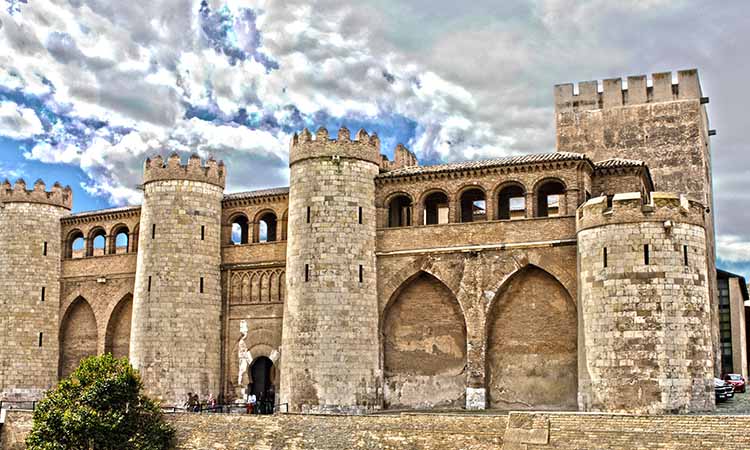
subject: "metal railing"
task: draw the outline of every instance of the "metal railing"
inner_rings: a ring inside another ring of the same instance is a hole
[[[249,404],[245,403],[233,403],[231,404],[222,404],[213,406],[201,405],[196,408],[174,406],[161,408],[163,412],[167,414],[189,413],[204,414],[202,413],[213,414],[248,414],[269,415],[280,412],[288,413],[289,408],[289,404],[285,403],[277,405],[267,404],[256,404],[252,413],[247,413]]]

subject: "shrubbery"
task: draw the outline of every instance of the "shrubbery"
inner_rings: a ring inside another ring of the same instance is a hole
[[[39,402],[34,412],[33,428],[26,442],[29,450],[165,450],[170,447],[175,431],[164,422],[160,407],[141,393],[143,386],[138,372],[131,366],[126,358],[116,359],[109,355],[86,358],[71,376],[63,380]]]

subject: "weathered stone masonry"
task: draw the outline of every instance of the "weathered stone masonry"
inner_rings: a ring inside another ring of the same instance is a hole
[[[443,408],[548,409],[665,413],[711,409],[712,333],[713,248],[707,118],[695,72],[680,72],[678,85],[657,74],[650,88],[634,77],[626,90],[607,79],[600,94],[591,83],[582,84],[577,95],[566,85],[555,87],[558,152],[421,167],[412,152],[399,145],[391,162],[380,153],[379,138],[361,131],[352,136],[342,128],[334,140],[325,129],[293,135],[290,151],[290,187],[224,194],[225,166],[213,161],[153,158],[144,165],[144,205],[72,214],[70,190],[4,184],[0,190],[0,238],[3,291],[0,337],[16,345],[0,347],[0,398],[35,399],[88,355],[106,352],[128,357],[142,372],[148,391],[167,404],[181,404],[188,391],[230,402],[257,388],[296,411],[356,413],[381,409]],[[240,372],[240,361],[249,354],[251,363]]]

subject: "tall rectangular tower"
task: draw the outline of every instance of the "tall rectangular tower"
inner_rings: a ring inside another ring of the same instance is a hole
[[[671,72],[653,74],[650,87],[646,75],[628,77],[625,87],[620,78],[602,80],[600,90],[598,81],[578,82],[578,93],[574,92],[574,84],[555,85],[556,151],[585,153],[595,162],[617,157],[644,161],[648,164],[657,191],[668,191],[686,194],[706,206],[706,227],[708,251],[707,272],[711,289],[711,323],[715,357],[715,370],[719,370],[718,301],[716,289],[715,250],[709,124],[705,105],[709,100],[703,97],[697,69],[678,71],[677,84],[673,84]],[[591,192],[595,197],[601,193]]]

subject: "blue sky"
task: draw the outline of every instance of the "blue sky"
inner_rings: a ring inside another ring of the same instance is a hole
[[[0,177],[68,183],[74,190],[76,212],[138,202],[143,159],[155,153],[191,153],[223,159],[229,167],[228,191],[284,186],[288,179],[287,154],[290,134],[304,127],[363,128],[379,133],[386,155],[400,142],[414,150],[423,163],[466,160],[554,150],[553,84],[698,67],[708,104],[711,126],[719,131],[712,143],[720,266],[750,275],[750,233],[747,226],[750,201],[746,106],[750,101],[745,74],[750,73],[748,16],[750,6],[746,1],[650,0],[612,2],[603,0],[476,0],[460,5],[448,0],[364,0],[360,2],[282,0],[167,0],[120,2],[97,0],[0,0]]]

